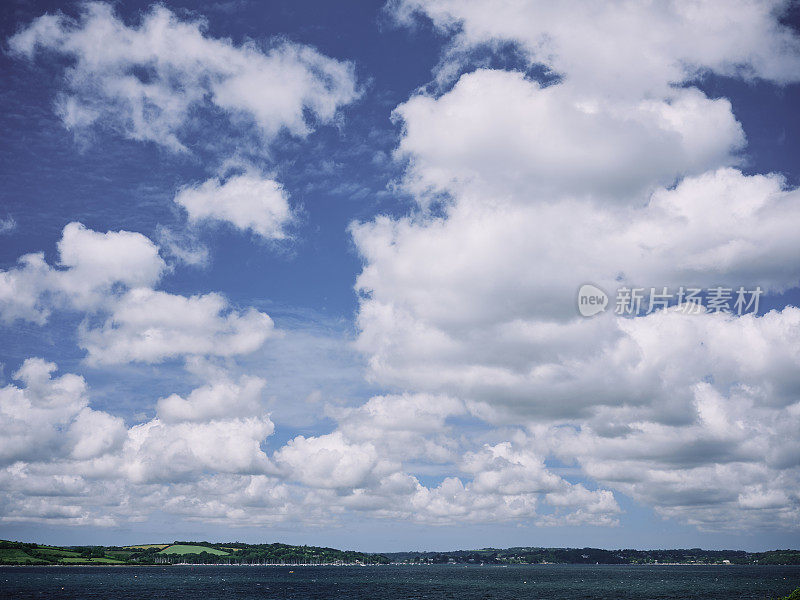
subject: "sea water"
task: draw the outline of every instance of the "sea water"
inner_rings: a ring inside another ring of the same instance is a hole
[[[415,600],[440,599],[467,600],[477,599],[606,600],[704,599],[771,600],[800,586],[800,566],[683,566],[525,565],[511,566],[447,565],[425,566],[384,565],[368,566],[265,567],[259,566],[81,567],[0,567],[0,598],[29,599],[112,599],[116,600],[315,599]]]

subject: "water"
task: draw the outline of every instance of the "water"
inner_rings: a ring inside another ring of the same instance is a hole
[[[222,566],[124,567],[0,567],[0,598],[29,599],[93,599],[134,600],[303,599],[426,600],[430,599],[477,600],[506,600],[529,599],[554,600],[634,600],[679,599],[772,600],[800,586],[800,567],[736,566],[597,566],[576,565],[490,566],[389,566],[360,567],[226,567]]]

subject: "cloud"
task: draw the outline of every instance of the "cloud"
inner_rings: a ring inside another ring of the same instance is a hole
[[[798,515],[797,492],[800,481],[800,449],[792,440],[790,431],[798,426],[797,382],[791,381],[792,399],[781,400],[781,390],[770,390],[771,385],[785,385],[796,377],[775,374],[771,380],[763,371],[758,376],[746,375],[741,383],[730,384],[724,380],[714,384],[698,381],[687,390],[681,389],[677,395],[683,398],[688,390],[689,402],[671,401],[684,406],[686,423],[661,423],[645,410],[631,412],[623,408],[604,412],[579,432],[565,430],[556,435],[559,445],[579,460],[588,475],[656,509],[657,513],[708,529],[773,528],[796,528]],[[614,421],[632,424],[627,432],[611,435],[603,431],[603,425]]]
[[[427,15],[440,30],[453,34],[450,59],[459,60],[470,48],[503,40],[517,43],[530,62],[544,64],[577,91],[614,97],[664,95],[671,85],[694,80],[709,71],[728,76],[759,78],[780,83],[797,81],[800,70],[800,41],[790,28],[778,20],[789,4],[780,0],[758,1],[749,0],[696,2],[680,1],[654,5],[617,1],[600,4],[579,0],[563,3],[500,1],[489,4],[460,2],[455,0],[400,0],[389,5],[402,22],[409,22],[414,14]]]
[[[157,246],[142,234],[125,231],[100,233],[85,228],[82,224],[74,222],[66,225],[57,246],[59,254],[58,268],[48,266],[41,252],[24,255],[19,260],[19,266],[0,273],[0,317],[8,323],[20,318],[44,325],[53,306],[81,310],[93,310],[99,308],[118,286],[130,287],[155,285],[167,267],[159,255]]]
[[[213,420],[202,422],[182,422],[170,424],[157,419],[135,426],[128,431],[128,438],[123,449],[123,462],[127,477],[135,483],[163,482],[167,483],[193,478],[202,473],[262,473],[274,471],[260,445],[274,430],[274,426],[268,416]]]
[[[373,445],[369,443],[358,444],[346,440],[339,431],[334,433],[317,437],[309,437],[299,436],[290,441],[275,453],[274,458],[277,464],[289,470],[290,477],[312,487],[329,488],[356,488],[366,485],[368,478],[375,477],[392,470],[390,465],[381,462]]]
[[[538,523],[613,523],[616,519],[614,492],[623,493],[669,517],[707,529],[795,527],[800,470],[788,430],[798,427],[796,362],[798,347],[797,309],[791,306],[762,315],[686,314],[674,308],[631,319],[608,314],[585,320],[575,314],[575,293],[589,281],[611,293],[619,287],[740,286],[783,292],[799,287],[795,257],[800,250],[789,224],[798,222],[799,193],[776,174],[746,175],[733,167],[746,138],[726,99],[713,100],[688,85],[706,71],[739,77],[758,77],[781,83],[795,81],[800,50],[796,37],[776,21],[777,4],[574,5],[569,9],[534,3],[467,4],[436,1],[394,3],[400,13],[426,12],[441,29],[454,35],[440,70],[439,86],[416,94],[394,111],[403,128],[396,155],[408,165],[401,185],[415,197],[416,207],[409,216],[380,216],[350,228],[364,264],[355,286],[360,295],[357,346],[367,356],[370,381],[411,395],[453,398],[471,415],[493,428],[497,440],[478,448],[461,437],[439,486],[417,488],[413,505],[420,518],[478,519],[479,506],[506,518],[533,518]],[[544,86],[517,72],[469,68],[469,50],[504,40],[516,42],[531,62],[542,62],[560,77]],[[566,482],[546,464],[549,457],[579,467],[588,484]]]
[[[362,405],[355,407],[329,407],[326,412],[338,422],[337,430],[349,439],[362,443],[367,442],[377,448],[381,457],[400,463],[418,460],[433,463],[447,463],[457,460],[458,444],[454,441],[452,428],[447,423],[447,419],[465,414],[466,410],[462,402],[453,398],[423,394],[374,396]]]
[[[603,486],[623,492],[664,514],[705,528],[790,526],[797,521],[793,498],[800,479],[800,462],[789,431],[798,426],[796,361],[800,355],[798,310],[790,307],[758,317],[709,314],[690,316],[671,309],[632,319],[609,317],[552,321],[530,297],[528,317],[508,319],[492,310],[470,313],[468,303],[456,320],[453,306],[434,315],[424,311],[435,304],[407,302],[396,311],[375,298],[384,291],[379,287],[362,304],[360,315],[363,330],[359,345],[371,354],[370,371],[376,382],[462,398],[472,414],[498,426],[524,424],[537,439],[538,463],[519,458],[513,465],[477,473],[467,491],[512,491],[546,483],[554,476],[541,466],[542,457],[554,454],[568,463],[577,460],[587,475]],[[499,268],[481,273],[473,268],[472,275],[489,286],[503,280]],[[762,496],[791,499],[779,507],[754,509]],[[457,297],[454,291],[441,288],[442,298]],[[426,270],[418,268],[417,275],[426,282]],[[469,461],[479,466],[492,463]]]
[[[327,410],[339,423],[332,433],[314,437],[298,436],[274,453],[273,458],[286,480],[298,482],[315,490],[321,501],[376,517],[443,525],[467,521],[480,522],[524,520],[549,524],[584,523],[595,525],[613,525],[620,510],[611,492],[607,490],[590,491],[580,484],[572,484],[548,470],[542,457],[531,450],[518,448],[510,442],[468,450],[475,443],[447,421],[465,414],[464,403],[451,398],[421,394],[373,397],[360,407]],[[445,476],[438,485],[423,485],[414,473],[431,474],[449,473],[462,472],[464,477]],[[335,497],[323,491],[327,489],[335,492]]]
[[[8,465],[18,461],[56,460],[70,457],[84,459],[100,456],[119,447],[125,432],[122,419],[88,409],[87,389],[84,380],[79,376],[68,374],[53,379],[52,374],[56,369],[56,365],[37,358],[28,358],[13,377],[23,382],[24,388],[10,384],[0,389],[0,464]]]
[[[367,355],[370,377],[376,384],[463,399],[471,414],[499,427],[523,423],[534,438],[535,456],[527,458],[499,445],[506,457],[465,462],[492,466],[476,472],[471,482],[449,479],[440,490],[421,490],[422,506],[471,518],[470,501],[495,494],[497,514],[518,514],[503,504],[518,490],[539,490],[514,505],[546,525],[549,516],[535,507],[569,498],[541,487],[558,479],[541,464],[550,454],[579,465],[599,485],[622,492],[668,516],[707,529],[788,526],[796,522],[795,496],[800,474],[785,428],[797,427],[796,391],[800,388],[789,365],[797,354],[797,310],[791,307],[762,316],[688,315],[672,310],[632,319],[576,317],[574,305],[576,289],[589,280],[610,291],[620,286],[747,286],[779,291],[796,288],[800,279],[793,257],[800,251],[789,224],[798,221],[798,189],[787,189],[780,175],[744,175],[736,169],[723,168],[683,178],[676,186],[655,188],[644,203],[618,196],[612,203],[585,190],[586,198],[574,198],[574,182],[553,182],[550,195],[533,193],[541,183],[538,171],[517,169],[524,182],[507,184],[496,163],[456,154],[444,169],[438,153],[411,151],[410,175],[421,209],[411,217],[381,218],[351,228],[365,264],[356,286],[360,293],[358,347]],[[438,181],[451,196],[439,215],[428,213],[426,193],[416,178]],[[430,132],[441,108],[444,121],[453,116],[441,98],[420,113]],[[587,506],[606,501],[597,496],[559,521],[591,519]],[[481,135],[459,141],[462,148],[484,148]],[[492,131],[491,113],[486,113],[480,130]],[[606,511],[599,522],[614,522],[613,511]],[[414,122],[406,127],[406,135],[414,137]]]
[[[208,266],[210,259],[209,249],[198,239],[197,235],[190,231],[175,231],[159,225],[156,230],[156,238],[165,256],[173,258],[178,263],[200,268]]]
[[[164,490],[164,512],[191,521],[248,527],[270,525],[302,519],[306,521],[321,520],[320,512],[317,508],[303,504],[295,490],[276,479],[265,475],[216,475],[203,477],[198,484],[173,484],[168,491]]]
[[[535,525],[616,525],[621,493],[663,515],[706,529],[797,528],[800,448],[794,441],[800,420],[800,310],[789,306],[760,315],[688,314],[671,308],[636,318],[577,317],[574,292],[589,281],[611,292],[618,286],[745,286],[781,292],[798,288],[798,193],[777,174],[744,174],[735,168],[746,138],[729,102],[685,86],[707,72],[786,83],[797,78],[798,40],[777,22],[778,4],[572,5],[569,19],[560,5],[501,3],[493,8],[436,0],[396,4],[400,12],[424,11],[454,37],[440,69],[439,88],[414,95],[393,113],[403,127],[395,156],[409,165],[401,185],[417,202],[409,216],[379,216],[350,228],[364,264],[358,280],[358,348],[367,358],[369,379],[387,391],[360,403],[351,399],[324,407],[332,424],[269,446],[276,425],[264,408],[265,380],[250,373],[229,373],[206,357],[238,357],[260,348],[274,333],[271,318],[255,309],[239,309],[218,293],[183,296],[154,289],[166,267],[152,241],[131,232],[97,233],[72,223],[65,230],[54,267],[34,253],[0,276],[2,318],[44,322],[52,309],[85,310],[79,341],[93,366],[182,359],[201,382],[194,390],[155,398],[156,417],[128,427],[112,414],[91,408],[84,380],[71,374],[53,378],[54,365],[30,358],[0,394],[2,520],[107,525],[146,518],[157,511],[190,520],[248,526],[291,520],[326,525],[343,513],[437,525],[514,520]],[[283,131],[304,136],[317,122],[330,122],[357,93],[350,65],[323,57],[310,48],[284,43],[267,50],[208,37],[201,23],[181,20],[157,6],[136,27],[123,24],[106,5],[91,4],[76,22],[61,16],[43,16],[10,41],[19,55],[53,51],[73,60],[59,105],[66,126],[110,125],[129,137],[185,151],[197,111],[220,111],[234,125],[254,126],[267,142]],[[285,237],[292,210],[279,184],[253,169],[184,187],[175,198],[193,221],[223,221],[271,240]],[[560,77],[546,87],[517,72],[483,69],[461,74],[474,47],[504,40],[515,42],[532,63],[542,62]],[[318,337],[302,335],[284,348],[319,347]],[[569,464],[573,478],[552,464]],[[105,40],[100,53],[87,41]],[[309,371],[293,366],[296,380]]]
[[[610,320],[618,335],[605,339],[580,338],[586,348],[539,367],[527,395],[511,400],[498,394],[465,404],[471,413],[503,429],[490,433],[505,441],[482,444],[448,419],[464,416],[464,403],[448,397],[414,394],[378,396],[355,408],[327,408],[338,424],[332,433],[314,437],[299,436],[273,454],[284,479],[318,490],[335,489],[335,496],[323,493],[318,501],[377,517],[437,524],[523,520],[542,525],[616,525],[621,512],[612,489],[654,508],[660,514],[706,529],[796,527],[796,491],[800,477],[800,450],[788,441],[800,418],[796,392],[800,387],[794,366],[800,347],[798,310],[790,307],[758,317],[711,314],[688,316],[677,310],[662,311],[640,318]],[[546,465],[547,456],[577,465],[599,488],[568,481]],[[450,474],[438,484],[425,486],[413,472]],[[458,395],[471,399],[474,390],[463,384]],[[437,471],[425,470],[439,463]]]
[[[587,348],[584,339],[613,339],[616,334],[607,320],[575,321],[575,292],[584,282],[594,282],[610,293],[622,285],[632,287],[742,285],[780,291],[796,287],[800,278],[794,257],[800,250],[790,224],[798,220],[798,190],[785,189],[780,176],[744,176],[737,170],[723,169],[683,180],[676,188],[656,190],[647,204],[626,209],[598,202],[567,200],[526,205],[513,200],[502,204],[496,197],[486,202],[468,192],[447,208],[446,218],[380,218],[353,228],[354,239],[366,263],[356,285],[363,296],[358,317],[360,330],[358,345],[370,358],[371,373],[377,382],[394,385],[411,384],[433,392],[454,391],[425,383],[428,377],[459,389],[484,385],[488,396],[533,377],[536,364],[574,353],[577,357]]]
[[[473,484],[454,477],[447,477],[438,486],[431,488],[419,487],[410,500],[411,516],[419,521],[442,525],[457,522],[499,522],[513,520],[531,520],[538,525],[575,525],[612,526],[617,524],[616,517],[620,510],[610,491],[591,492],[580,484],[572,485],[560,480],[564,487],[564,491],[543,496],[531,493],[504,493],[496,489],[483,492]],[[541,509],[547,509],[552,512],[545,512]]]
[[[106,454],[117,448],[124,438],[126,430],[122,419],[101,411],[93,410],[87,407],[76,416],[67,433],[72,445],[71,457],[80,460],[89,459]]]
[[[187,151],[187,139],[196,128],[195,112],[202,109],[224,115],[232,125],[254,126],[263,142],[272,140],[282,129],[299,136],[307,134],[316,123],[329,123],[339,108],[358,97],[352,65],[329,58],[309,47],[284,41],[263,49],[251,40],[236,46],[231,40],[209,37],[204,20],[182,20],[165,7],[155,4],[135,26],[124,23],[107,3],[91,2],[82,5],[80,16],[75,20],[60,14],[41,16],[8,40],[12,53],[32,59],[39,53],[54,53],[68,58],[72,63],[65,71],[65,88],[56,105],[66,128],[78,130],[94,125],[107,126],[134,140],[150,141],[177,152]]]
[[[77,308],[93,307],[115,284],[120,283],[130,288],[154,285],[160,278],[166,267],[159,255],[157,246],[142,234],[125,231],[101,233],[90,230],[78,223],[70,223],[64,229],[58,245],[61,266],[67,269],[66,273],[54,275],[58,282],[59,291],[67,295]]]
[[[230,356],[254,352],[273,334],[274,326],[269,316],[252,308],[240,311],[231,308],[224,297],[216,293],[186,297],[146,288],[136,288],[128,292],[115,303],[110,315],[100,328],[83,327],[80,333],[80,344],[88,353],[87,361],[93,364],[117,364],[129,362],[160,362],[167,359],[186,355],[195,356]]]
[[[53,310],[70,309],[105,319],[99,326],[91,319],[84,321],[79,328],[79,345],[88,351],[87,361],[95,365],[134,362],[160,362],[170,358],[189,356],[231,356],[249,353],[260,348],[266,339],[274,334],[274,325],[269,316],[252,308],[236,311],[221,294],[212,293],[187,297],[153,289],[167,268],[156,245],[146,237],[138,233],[124,231],[101,233],[90,230],[78,223],[70,223],[64,228],[61,239],[57,244],[60,260],[56,268],[47,264],[41,252],[22,256],[17,267],[0,273],[0,315],[7,324],[21,318],[43,325]]]
[[[41,298],[51,286],[51,269],[45,262],[43,253],[23,255],[18,261],[18,267],[0,272],[0,315],[5,323],[11,323],[18,319],[22,319],[42,324],[46,323],[50,310],[44,306]]]
[[[175,394],[169,396],[158,401],[156,409],[160,419],[167,423],[187,421],[194,422],[216,418],[246,416],[256,413],[260,405],[260,401],[266,381],[260,378],[243,376],[239,383],[223,379],[195,389],[185,398]]]
[[[6,218],[0,218],[0,235],[5,235],[10,233],[17,228],[17,223],[15,219],[11,216],[7,216]]]
[[[15,376],[25,384],[21,388],[11,385],[0,389],[0,522],[33,522],[108,527],[142,520],[155,511],[184,515],[193,505],[198,510],[191,518],[223,518],[228,523],[274,522],[301,516],[294,493],[291,498],[286,485],[273,476],[277,471],[261,446],[275,427],[259,402],[264,380],[245,377],[237,384],[213,374],[216,380],[191,392],[185,399],[175,395],[159,401],[155,418],[127,429],[121,419],[89,407],[87,386],[81,377],[67,374],[53,379],[54,364],[33,358],[26,361]],[[277,514],[258,516],[266,508],[273,509]],[[221,415],[220,407],[239,407]]]
[[[361,406],[339,412],[340,424],[332,433],[292,439],[269,456],[262,446],[275,429],[261,402],[264,380],[244,376],[237,384],[219,372],[211,372],[212,381],[183,396],[173,395],[158,401],[154,419],[126,428],[120,418],[88,407],[88,391],[82,378],[70,374],[51,379],[55,365],[30,358],[17,375],[27,387],[8,386],[0,391],[0,409],[6,417],[0,433],[0,447],[15,452],[5,455],[0,474],[4,522],[56,522],[60,524],[112,526],[145,518],[159,510],[189,519],[243,526],[290,521],[327,523],[345,510],[357,511],[372,518],[398,518],[432,524],[519,519],[606,525],[615,523],[619,509],[609,491],[592,492],[548,472],[536,450],[517,447],[524,439],[464,452],[445,419],[464,414],[461,402],[424,396],[376,397]],[[431,461],[445,463],[464,472],[465,478],[448,477],[436,486],[426,487],[403,466],[418,468]],[[402,419],[390,419],[391,411],[402,412]],[[435,443],[445,450],[430,451]]]
[[[463,75],[451,89],[439,97],[417,94],[396,108],[393,115],[403,123],[403,134],[396,155],[411,162],[403,183],[423,201],[426,193],[467,193],[500,203],[511,201],[531,203],[567,197],[604,197],[616,202],[638,202],[637,195],[657,184],[669,185],[679,175],[694,174],[736,162],[734,152],[744,145],[744,134],[726,98],[711,100],[695,88],[670,90],[662,100],[653,98],[611,102],[604,98],[586,98],[563,84],[544,87],[516,72],[483,69]]]
[[[22,388],[10,385],[0,389],[0,471],[2,518],[4,522],[58,522],[62,524],[111,526],[145,516],[169,502],[173,504],[186,492],[186,485],[204,486],[208,476],[236,476],[246,481],[253,474],[276,473],[261,445],[275,428],[259,401],[264,381],[245,377],[237,384],[223,378],[195,390],[184,399],[174,395],[159,401],[155,418],[128,428],[120,418],[89,407],[87,387],[82,377],[68,374],[52,378],[56,365],[31,357],[14,376],[25,384]],[[170,486],[179,482],[185,486],[170,494]],[[222,414],[221,407],[239,407]],[[252,498],[250,505],[266,506]],[[282,483],[272,480],[277,492]],[[260,490],[269,496],[263,485]]]
[[[292,221],[292,212],[288,202],[288,195],[279,183],[271,179],[265,178],[251,170],[241,174],[233,175],[224,180],[213,178],[200,184],[182,187],[173,200],[187,211],[190,222],[216,221],[229,223],[243,231],[250,231],[268,240],[280,240],[286,237],[285,227]]]
[[[616,525],[616,514],[621,512],[611,491],[605,490],[591,491],[581,484],[572,484],[545,468],[543,457],[524,449],[515,448],[511,442],[505,442],[492,446],[486,446],[482,451],[469,454],[466,458],[466,468],[476,474],[469,488],[474,494],[500,495],[509,499],[522,498],[527,500],[538,497],[545,506],[549,506],[553,512],[543,514],[540,518],[543,524],[556,523],[565,517],[568,524],[581,523],[599,525]]]

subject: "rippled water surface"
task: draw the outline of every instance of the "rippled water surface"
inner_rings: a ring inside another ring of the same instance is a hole
[[[726,599],[773,599],[800,586],[800,567],[728,566],[711,567],[669,566],[590,566],[576,565],[494,566],[389,566],[361,567],[199,567],[185,566],[161,567],[0,567],[0,598],[31,599],[61,598],[135,600],[166,599],[367,599],[371,600],[450,599],[458,600],[487,599]]]

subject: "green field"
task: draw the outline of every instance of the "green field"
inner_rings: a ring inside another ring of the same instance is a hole
[[[69,557],[61,558],[59,562],[63,564],[127,564],[123,561],[109,558],[101,558],[97,557],[93,558]]]
[[[215,555],[227,556],[229,553],[205,546],[189,545],[172,545],[160,551],[159,554],[198,554],[205,552]]]
[[[22,550],[13,548],[11,549],[0,549],[0,564],[47,564],[47,560],[42,560],[31,556]]]
[[[65,550],[57,548],[51,547],[43,547],[41,546],[35,550],[38,553],[44,555],[49,559],[65,558],[74,557],[80,557],[80,553],[73,551]]]

